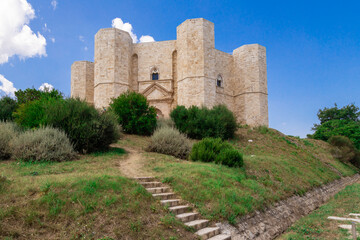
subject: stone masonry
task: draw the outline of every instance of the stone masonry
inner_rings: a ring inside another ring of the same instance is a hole
[[[236,49],[230,54],[215,49],[214,24],[202,18],[187,20],[177,27],[177,40],[133,44],[129,33],[115,28],[100,29],[95,36],[95,62],[80,61],[74,62],[71,68],[71,96],[84,99],[98,108],[106,108],[112,99],[127,91],[136,91],[146,96],[151,105],[155,107],[159,116],[167,117],[172,109],[178,105],[189,107],[193,105],[211,107],[220,104],[225,104],[235,115],[239,123],[253,126],[268,125],[268,111],[266,53],[266,48],[257,44],[244,45]]]

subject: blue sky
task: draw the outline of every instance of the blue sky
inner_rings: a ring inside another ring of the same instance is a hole
[[[0,76],[11,82],[16,89],[22,89],[33,86],[37,88],[46,82],[70,96],[70,67],[73,62],[79,60],[93,61],[94,51],[94,35],[101,28],[111,27],[113,19],[120,18],[125,22],[129,22],[138,38],[144,35],[150,35],[157,41],[176,39],[176,27],[186,19],[202,17],[215,23],[215,44],[217,49],[230,53],[234,49],[244,44],[259,43],[267,48],[267,59],[270,127],[280,130],[286,134],[304,137],[311,132],[311,127],[317,120],[316,114],[319,108],[332,106],[335,102],[340,106],[351,103],[360,104],[360,2],[356,1],[218,1],[167,1],[75,0],[1,0],[0,7],[0,55],[5,52],[9,57],[8,61],[3,60],[0,66]],[[10,28],[19,20],[19,26],[27,23],[19,11],[12,11],[15,5],[5,6],[13,1],[28,2],[34,11],[33,17],[27,8],[28,24],[32,32],[32,36],[34,47],[17,46],[6,37],[13,33]],[[5,12],[12,21],[2,21],[1,17]],[[2,47],[1,42],[5,37],[9,43],[6,48]],[[46,47],[42,41],[42,37],[46,39]],[[11,27],[1,26],[8,23]]]

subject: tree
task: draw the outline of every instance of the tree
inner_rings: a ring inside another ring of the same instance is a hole
[[[335,103],[335,106],[331,108],[325,108],[319,110],[317,115],[320,121],[320,124],[314,124],[313,130],[316,132],[312,136],[313,138],[327,141],[330,137],[335,136],[344,136],[349,138],[354,144],[357,149],[360,149],[360,114],[359,107],[355,106],[354,104],[350,104],[339,109]]]
[[[113,99],[110,105],[110,110],[117,116],[118,122],[122,127],[124,132],[132,134],[145,135],[151,135],[155,129],[157,120],[156,117],[156,111],[154,107],[149,106],[146,97],[141,94],[133,92],[125,92],[118,97]]]
[[[8,121],[13,119],[12,113],[14,112],[17,106],[17,102],[13,99],[7,96],[0,98],[0,121]]]
[[[38,90],[34,88],[28,88],[24,90],[19,90],[15,92],[15,95],[17,99],[18,104],[22,104],[43,98],[52,98],[59,99],[63,98],[63,94],[59,91],[55,89],[53,89],[50,91],[46,89],[44,91]]]

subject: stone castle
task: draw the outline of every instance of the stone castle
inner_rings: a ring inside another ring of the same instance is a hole
[[[177,27],[177,39],[168,41],[141,43],[134,44],[129,33],[115,28],[100,29],[95,36],[95,62],[81,61],[74,62],[71,68],[71,96],[84,99],[98,108],[106,108],[112,99],[129,90],[138,92],[146,96],[150,104],[155,107],[159,116],[167,117],[172,109],[179,104],[188,107],[194,105],[212,107],[219,104],[225,104],[235,115],[239,123],[254,126],[264,125],[268,127],[268,107],[266,53],[266,48],[257,44],[244,45],[234,50],[232,54],[215,49],[214,30],[214,24],[207,20],[199,18],[187,20]]]

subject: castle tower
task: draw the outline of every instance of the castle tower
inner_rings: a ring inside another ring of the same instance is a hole
[[[131,81],[131,69],[132,43],[132,39],[129,34],[130,33],[114,28],[100,29],[95,36],[95,66],[94,75],[95,73],[94,82],[94,100],[96,108],[100,108],[107,107],[112,98],[118,97],[122,93],[128,91]]]
[[[268,98],[267,85],[266,48],[258,44],[252,44],[250,45],[244,45],[238,48],[233,51],[234,65],[234,112],[237,117],[238,122],[252,126],[259,126],[263,125],[268,126]]]
[[[215,103],[215,89],[216,89],[214,73],[215,66],[214,47],[215,43],[214,38],[214,23],[201,18],[187,20],[177,27],[177,67],[182,70],[177,72],[177,104],[186,106],[187,107],[194,105],[212,107]]]
[[[77,61],[72,64],[71,69],[71,97],[77,97],[86,101],[91,104],[94,104],[94,63],[86,61]]]

